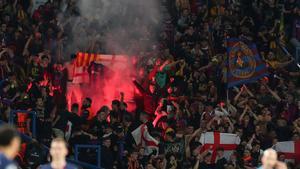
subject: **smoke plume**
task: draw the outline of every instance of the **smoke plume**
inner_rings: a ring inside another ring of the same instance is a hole
[[[108,54],[122,54],[130,56],[139,56],[141,52],[150,51],[157,42],[157,36],[160,31],[162,20],[161,3],[157,0],[77,0],[64,14],[65,20],[65,30],[68,38],[64,50],[66,56],[79,51],[82,52]],[[82,90],[85,96],[92,97],[94,101],[94,110],[98,109],[101,105],[110,103],[111,100],[118,98],[120,92],[124,92],[126,101],[132,100],[134,91],[134,87],[132,83],[132,79],[136,71],[132,63],[130,62],[114,64],[114,66],[107,66],[113,71],[107,71],[114,73],[104,75],[105,79],[100,79],[95,82],[87,89]]]
[[[161,11],[161,6],[158,0],[80,0],[74,4],[71,16],[67,15],[67,21],[71,27],[66,31],[69,33],[68,50],[75,51],[73,50],[99,51],[111,54],[113,53],[120,54],[138,55],[139,51],[150,49],[152,45],[156,42],[156,33],[158,32],[161,25],[162,18]],[[73,16],[74,11],[78,12],[77,16]]]

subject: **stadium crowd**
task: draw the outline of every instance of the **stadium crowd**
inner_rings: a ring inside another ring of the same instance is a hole
[[[270,148],[278,142],[300,140],[300,73],[294,49],[300,46],[300,2],[296,0],[166,0],[161,4],[166,7],[168,16],[162,25],[161,31],[150,34],[145,28],[145,36],[159,37],[155,47],[140,50],[136,67],[138,74],[134,82],[142,94],[142,101],[137,101],[137,110],[132,112],[127,111],[127,105],[123,98],[126,93],[120,93],[120,99],[112,100],[111,105],[104,105],[96,112],[90,112],[91,105],[97,101],[87,97],[80,103],[73,103],[69,111],[66,97],[68,84],[71,80],[66,65],[71,58],[75,59],[77,55],[62,56],[62,46],[67,49],[68,41],[73,38],[67,36],[68,24],[62,24],[59,18],[64,5],[64,14],[69,16],[80,15],[76,8],[75,1],[52,0],[34,9],[28,0],[0,0],[0,14],[1,20],[0,37],[1,41],[0,62],[0,94],[1,98],[0,109],[0,120],[8,122],[12,110],[36,111],[36,133],[32,133],[32,116],[19,114],[13,119],[19,131],[36,139],[23,145],[17,160],[21,168],[35,168],[47,161],[47,155],[43,154],[42,145],[49,145],[53,137],[65,137],[69,144],[69,157],[73,158],[75,144],[101,144],[101,167],[106,169],[121,168],[138,169],[142,168],[151,169],[236,169],[243,168],[250,169],[259,166],[263,150]],[[267,65],[268,75],[254,82],[227,89],[227,60],[226,39],[235,37],[247,42],[255,43],[263,62]],[[216,148],[216,157],[209,150],[201,151],[203,145],[199,142],[201,134],[211,131],[236,134],[242,139],[230,158],[225,158],[225,148]],[[131,133],[145,123],[150,136],[159,142],[156,149],[150,151],[146,145],[138,145]],[[79,160],[93,164],[97,159],[93,149],[80,150]],[[100,42],[93,47],[85,46],[86,52],[104,53]],[[299,160],[287,163],[289,168],[299,168]],[[284,154],[279,154],[279,160],[288,162]],[[94,29],[92,24],[85,27],[87,32]],[[70,122],[73,128],[68,128]],[[213,163],[211,158],[217,158]]]

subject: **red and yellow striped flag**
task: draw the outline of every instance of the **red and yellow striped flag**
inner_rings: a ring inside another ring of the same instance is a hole
[[[79,52],[78,54],[77,52],[76,63],[76,67],[82,67],[87,66],[92,62],[100,62],[106,64],[104,63],[122,62],[127,62],[128,60],[128,56],[124,55],[113,55],[101,54],[85,53]]]

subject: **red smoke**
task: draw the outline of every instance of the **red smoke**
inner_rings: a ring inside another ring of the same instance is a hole
[[[111,101],[115,99],[120,100],[120,92],[124,92],[124,100],[127,104],[128,108],[126,108],[130,111],[134,110],[136,107],[134,100],[134,95],[138,94],[132,81],[135,77],[136,72],[134,66],[132,65],[132,61],[125,63],[115,63],[111,65],[106,65],[103,72],[94,74],[90,78],[90,83],[82,85],[80,92],[82,93],[83,100],[85,97],[89,97],[93,100],[92,104],[91,113],[94,116],[101,107],[105,105],[111,107]]]

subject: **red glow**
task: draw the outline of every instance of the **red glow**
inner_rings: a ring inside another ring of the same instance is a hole
[[[40,86],[47,86],[49,83],[49,77],[47,73],[44,73],[43,75],[43,79],[40,83]]]
[[[223,107],[225,106],[225,103],[224,102],[220,102],[220,106]]]
[[[136,56],[133,56],[132,59],[132,64],[135,65],[136,65],[138,60]]]
[[[120,92],[124,92],[124,101],[127,103],[129,111],[134,110],[136,106],[134,101],[134,97],[136,93],[135,87],[132,81],[133,75],[135,70],[130,62],[117,62],[110,64],[112,65],[107,65],[102,73],[97,72],[97,73],[90,76],[90,84],[82,84],[80,88],[73,90],[73,96],[76,95],[81,96],[80,101],[76,98],[77,99],[72,99],[72,103],[76,102],[80,102],[86,97],[90,97],[93,100],[90,114],[94,116],[101,107],[105,105],[110,107],[112,100],[116,99],[120,100]]]
[[[26,92],[30,92],[29,91],[32,87],[32,82],[30,82],[27,87]]]

